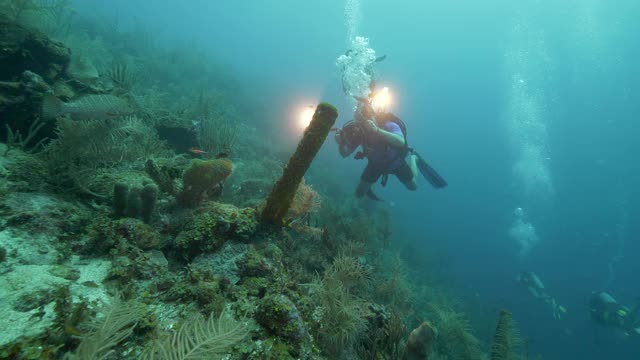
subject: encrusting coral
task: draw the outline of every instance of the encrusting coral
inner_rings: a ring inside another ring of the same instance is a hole
[[[296,344],[302,340],[307,334],[306,328],[299,312],[294,303],[286,296],[280,294],[265,297],[260,302],[257,315],[257,321],[262,325],[278,336],[291,343]]]
[[[205,252],[213,252],[217,250],[229,239],[248,240],[256,231],[257,223],[254,209],[250,208],[238,208],[232,205],[211,202],[194,213],[174,240],[174,246],[181,251],[182,255],[187,257]]]

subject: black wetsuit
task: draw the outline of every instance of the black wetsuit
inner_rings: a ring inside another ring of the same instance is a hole
[[[375,183],[382,176],[386,174],[393,174],[403,183],[411,182],[413,178],[413,174],[409,166],[405,160],[407,153],[406,147],[392,146],[378,134],[368,134],[365,129],[360,128],[361,126],[358,122],[354,121],[343,128],[343,142],[342,146],[346,147],[345,153],[351,153],[359,146],[363,146],[363,152],[356,155],[358,159],[366,157],[368,162],[361,176],[361,180],[368,183]],[[382,113],[376,115],[377,120],[383,124],[378,126],[384,130],[398,135],[404,138],[403,129],[393,120],[397,118],[392,114],[388,113]]]

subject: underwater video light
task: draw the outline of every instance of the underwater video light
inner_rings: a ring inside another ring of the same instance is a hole
[[[379,91],[372,95],[371,105],[376,112],[386,111],[391,103],[391,95],[388,87],[384,87]]]
[[[299,115],[298,122],[299,125],[302,130],[306,129],[309,125],[312,119],[316,109],[316,105],[308,105],[301,110]]]

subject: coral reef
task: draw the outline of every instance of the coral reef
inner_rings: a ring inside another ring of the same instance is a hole
[[[331,105],[326,103],[320,103],[316,109],[315,113],[311,122],[299,144],[284,170],[282,176],[275,184],[268,198],[264,209],[263,209],[261,217],[263,221],[275,224],[282,224],[285,216],[291,205],[297,189],[316,154],[325,140],[338,115],[337,109]]]
[[[15,80],[25,71],[29,70],[41,75],[48,80],[53,80],[63,73],[70,61],[71,55],[70,49],[58,42],[50,40],[46,34],[20,25],[6,18],[0,17],[0,46],[3,50],[0,53],[0,61],[3,65],[0,74],[0,80],[5,81]]]
[[[210,203],[206,206],[204,206],[194,213],[184,228],[176,237],[173,245],[178,249],[186,256],[190,256],[207,252],[213,252],[217,250],[229,239],[233,239],[248,240],[256,232],[257,224],[255,210],[251,208],[245,208],[241,209],[231,205],[216,203]]]
[[[0,31],[0,133],[0,242],[0,312],[0,358],[50,359],[121,358],[187,358],[189,354],[230,360],[297,359],[376,359],[425,358],[454,359],[480,359],[485,355],[466,318],[451,308],[449,296],[434,306],[437,290],[425,285],[412,273],[398,252],[388,211],[365,208],[349,196],[333,178],[312,164],[338,114],[330,104],[319,104],[311,124],[285,168],[260,126],[263,105],[241,95],[240,84],[195,46],[155,47],[152,32],[141,23],[126,31],[103,19],[73,18],[67,0],[51,0],[45,8],[35,1],[0,0]],[[42,99],[49,92],[68,104],[83,96],[114,96],[126,102],[133,114],[96,119],[41,118]],[[505,336],[496,335],[493,353],[504,358]],[[215,155],[233,150],[233,161]]]

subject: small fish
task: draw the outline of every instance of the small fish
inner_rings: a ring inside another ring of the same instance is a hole
[[[207,152],[198,148],[194,147],[191,147],[188,151],[194,154],[200,155],[201,154],[206,154]]]
[[[79,330],[74,326],[70,324],[65,324],[64,328],[64,332],[69,335],[78,336],[82,335],[81,334]]]
[[[124,99],[111,95],[87,95],[66,103],[52,95],[46,95],[43,100],[42,113],[44,119],[53,119],[61,115],[69,114],[75,119],[104,119],[127,115],[133,113],[133,110]]]
[[[81,283],[84,286],[93,288],[97,288],[100,286],[93,281],[85,281]]]

